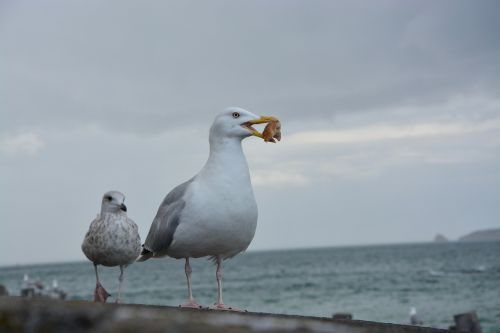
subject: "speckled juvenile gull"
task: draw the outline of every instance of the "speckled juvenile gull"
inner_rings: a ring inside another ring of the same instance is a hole
[[[93,262],[96,276],[96,288],[94,292],[94,301],[105,302],[109,294],[100,283],[98,275],[97,265],[101,265],[110,267],[119,266],[120,268],[118,295],[116,301],[121,302],[121,293],[124,271],[124,267],[134,262],[140,254],[141,248],[141,243],[137,225],[131,219],[127,217],[126,208],[124,201],[125,197],[122,193],[115,191],[111,191],[104,194],[101,207],[101,211],[91,224],[82,244],[82,250],[88,259]]]
[[[198,174],[188,181],[174,188],[166,197],[161,204],[147,236],[139,261],[166,256],[177,258],[185,258],[185,270],[188,287],[188,301],[182,306],[191,307],[200,307],[193,297],[191,286],[191,269],[188,258],[210,256],[217,262],[216,276],[218,285],[218,298],[215,304],[216,309],[232,309],[224,305],[222,297],[222,261],[244,251],[253,239],[256,228],[258,212],[251,184],[249,171],[246,159],[242,149],[242,139],[253,135],[262,138],[262,134],[253,128],[253,124],[266,123],[277,119],[273,117],[261,117],[240,108],[229,108],[216,117],[211,127],[209,136],[210,150],[208,161]]]

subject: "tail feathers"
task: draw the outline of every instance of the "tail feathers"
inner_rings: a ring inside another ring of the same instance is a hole
[[[138,262],[142,262],[147,260],[153,257],[154,253],[151,251],[145,248],[143,244],[143,248],[140,256],[135,260]]]

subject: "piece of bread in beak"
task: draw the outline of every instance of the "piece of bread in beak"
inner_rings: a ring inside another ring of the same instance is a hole
[[[277,119],[276,121],[272,121],[267,124],[262,134],[263,137],[265,142],[271,142],[276,143],[275,139],[279,141],[281,140],[281,125],[280,123]]]

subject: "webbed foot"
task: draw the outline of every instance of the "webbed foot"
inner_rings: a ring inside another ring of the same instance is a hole
[[[111,296],[100,283],[97,283],[96,286],[94,293],[94,302],[100,302],[105,303],[108,297]]]
[[[192,300],[189,300],[185,303],[181,305],[179,305],[179,307],[184,308],[188,308],[201,309],[205,308],[205,307],[196,302],[193,298]]]
[[[226,304],[220,303],[215,303],[214,305],[209,308],[209,309],[214,310],[222,311],[241,312],[249,312],[246,310],[244,310],[237,308],[229,306],[224,305]]]

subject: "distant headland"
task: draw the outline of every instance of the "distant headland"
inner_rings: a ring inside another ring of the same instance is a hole
[[[481,242],[496,241],[500,241],[500,228],[493,229],[489,229],[474,231],[458,238],[457,241],[460,242]],[[437,234],[434,239],[434,242],[439,243],[447,242],[449,240],[441,234]]]

